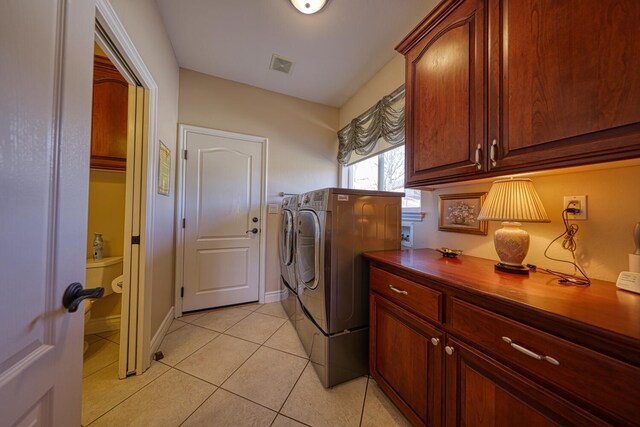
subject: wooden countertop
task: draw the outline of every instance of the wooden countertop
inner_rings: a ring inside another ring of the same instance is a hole
[[[585,287],[570,286],[559,284],[556,277],[542,272],[531,272],[529,276],[511,274],[494,271],[495,261],[461,254],[458,258],[446,258],[433,249],[406,249],[390,251],[369,252],[362,255],[367,259],[389,265],[415,276],[421,277],[480,296],[535,310],[540,315],[562,321],[566,321],[570,324],[581,323],[589,329],[596,328],[592,333],[602,334],[625,341],[629,348],[640,348],[640,295],[616,289],[615,283],[597,280],[593,280],[591,286]]]

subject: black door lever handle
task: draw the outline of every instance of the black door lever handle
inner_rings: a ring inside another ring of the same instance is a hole
[[[68,309],[69,312],[76,312],[81,302],[86,299],[96,299],[101,298],[104,294],[104,288],[100,287],[85,290],[80,283],[74,282],[67,287],[63,296],[63,306]]]

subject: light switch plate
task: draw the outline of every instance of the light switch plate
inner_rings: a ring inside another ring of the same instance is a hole
[[[268,214],[275,214],[279,213],[279,205],[277,204],[268,204]]]

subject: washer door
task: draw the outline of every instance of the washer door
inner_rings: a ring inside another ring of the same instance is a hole
[[[298,212],[297,221],[297,232],[295,257],[296,261],[296,274],[301,284],[310,289],[314,289],[318,286],[319,280],[320,246],[320,223],[317,215],[313,211],[307,210],[302,210]]]
[[[293,257],[294,245],[293,246],[294,236],[293,229],[294,227],[292,211],[285,209],[282,216],[282,226],[280,236],[280,259],[282,264],[289,267],[293,261]]]

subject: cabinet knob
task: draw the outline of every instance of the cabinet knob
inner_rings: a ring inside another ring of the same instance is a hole
[[[449,346],[445,346],[445,351],[449,356],[453,355],[454,351],[455,351],[453,347]]]
[[[433,346],[438,346],[440,341],[438,338],[431,338],[431,340],[430,340]]]

